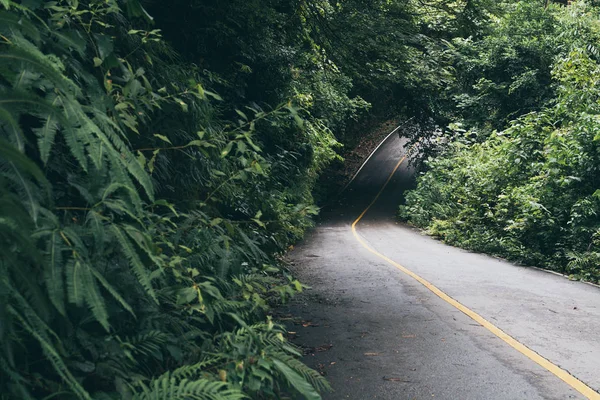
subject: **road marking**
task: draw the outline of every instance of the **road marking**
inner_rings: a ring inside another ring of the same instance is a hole
[[[431,283],[425,279],[372,248],[361,238],[356,229],[357,225],[368,211],[377,201],[399,168],[407,158],[406,154],[400,159],[384,184],[373,200],[352,224],[352,233],[359,243],[368,251],[392,265],[407,275],[413,278],[443,300],[462,312],[519,352],[550,372],[562,380],[590,400],[600,400],[600,394],[565,370],[562,369],[515,339],[487,320],[475,312],[454,299]],[[416,143],[408,151],[409,154],[418,143]]]

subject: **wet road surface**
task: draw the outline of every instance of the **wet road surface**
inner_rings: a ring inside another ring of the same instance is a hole
[[[363,247],[352,234],[351,224],[372,201],[404,154],[404,141],[393,134],[377,151],[349,187],[338,203],[324,212],[323,220],[290,254],[292,269],[301,281],[313,287],[287,308],[294,315],[299,316],[305,321],[289,328],[297,332],[296,343],[310,350],[304,361],[326,374],[336,392],[324,395],[326,399],[586,399],[584,395],[500,339],[487,329],[436,295],[420,283]],[[419,275],[553,364],[570,373],[595,391],[600,390],[600,288],[579,282],[572,282],[560,276],[447,246],[395,221],[396,210],[404,192],[412,183],[412,170],[406,161],[399,168],[380,197],[356,226],[357,233],[373,249]],[[594,392],[589,398],[600,399]]]

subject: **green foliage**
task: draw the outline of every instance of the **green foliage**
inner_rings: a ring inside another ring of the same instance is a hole
[[[468,134],[462,134],[453,140],[439,158],[427,160],[428,171],[419,177],[418,188],[407,195],[406,205],[401,208],[401,215],[406,219],[451,243],[475,250],[496,254],[525,263],[544,267],[570,274],[575,278],[598,282],[600,278],[598,262],[600,226],[598,216],[600,212],[599,182],[600,148],[598,95],[600,64],[590,43],[595,43],[600,30],[597,9],[578,3],[558,13],[562,34],[571,45],[561,47],[561,54],[555,60],[552,71],[557,96],[552,105],[520,117],[505,130],[494,134],[485,141],[469,139]]]
[[[211,74],[181,60],[150,24],[150,17],[138,1],[101,0],[44,2],[33,0],[22,4],[4,0],[0,14],[0,271],[0,397],[8,399],[47,398],[149,399],[154,398],[208,399],[275,398],[294,393],[315,399],[328,383],[297,360],[300,354],[284,340],[283,330],[266,317],[270,303],[286,300],[304,287],[277,267],[279,254],[303,234],[316,210],[310,193],[320,170],[334,157],[337,143],[327,125],[313,116],[292,93],[275,107],[233,104],[211,90]]]
[[[166,12],[162,1],[148,1],[149,7],[162,27],[167,38],[171,38],[174,45],[188,60],[199,64],[199,68],[212,71],[208,77],[227,96],[240,104],[276,104],[296,96],[305,108],[309,109],[312,115],[341,137],[349,122],[358,117],[370,105],[359,96],[351,94],[353,83],[351,79],[333,60],[330,54],[316,42],[312,27],[324,18],[328,20],[331,7],[327,1],[255,0],[251,1],[239,0],[224,2],[216,0],[197,0],[191,1],[175,0]],[[311,13],[316,9],[322,10],[316,15]]]
[[[464,119],[472,125],[487,126],[493,129],[501,129],[511,120],[530,111],[541,109],[554,95],[550,73],[553,59],[570,38],[560,34],[563,30],[557,20],[557,16],[561,11],[560,7],[553,5],[546,9],[536,2],[523,1],[504,5],[506,9],[501,17],[488,25],[486,35],[478,40],[457,38],[452,42],[454,55],[453,64],[455,69],[457,90],[454,94],[454,100]]]
[[[429,47],[428,54],[439,68],[446,72],[446,85],[437,96],[434,118],[442,125],[459,120],[466,129],[476,128],[482,141],[495,129],[500,130],[506,128],[509,122],[531,111],[539,111],[550,104],[556,96],[556,85],[552,81],[551,72],[556,58],[566,53],[575,43],[593,53],[597,53],[598,32],[594,27],[596,23],[592,15],[582,16],[577,5],[567,7],[550,1],[546,8],[542,2],[525,0],[515,2],[509,1],[490,4],[486,2],[469,2],[461,7],[455,6],[433,13],[433,21],[423,20],[429,23],[425,29],[431,35],[441,36],[440,44]],[[459,27],[471,26],[469,33],[454,28],[434,19],[454,9],[454,18],[444,18]],[[580,15],[581,19],[569,17],[570,12]],[[465,19],[465,15],[469,15],[468,21],[458,22]],[[474,12],[468,12],[469,6]]]
[[[303,286],[280,267],[279,255],[303,235],[318,211],[311,196],[319,175],[337,155],[338,140],[350,142],[353,127],[370,111],[380,117],[401,113],[429,126],[452,121],[451,129],[434,129],[428,138],[439,142],[429,150],[443,155],[430,161],[417,189],[407,196],[406,218],[451,242],[559,270],[597,282],[600,248],[598,160],[598,10],[581,3],[566,8],[533,1],[494,3],[485,0],[423,3],[380,0],[288,0],[178,1],[132,0],[4,0],[0,2],[0,306],[0,397],[8,399],[62,398],[133,399],[169,398],[222,399],[302,397],[315,400],[328,386],[325,379],[299,362],[300,352],[285,340],[284,330],[269,319],[269,307],[303,290]]]

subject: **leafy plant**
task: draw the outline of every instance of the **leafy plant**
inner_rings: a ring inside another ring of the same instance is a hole
[[[268,305],[287,299],[304,287],[280,271],[277,255],[303,233],[315,211],[310,192],[319,170],[333,157],[336,143],[327,127],[291,98],[272,108],[254,104],[241,110],[210,89],[210,80],[195,66],[183,62],[150,24],[150,17],[138,1],[40,1],[21,3],[4,0],[0,14],[0,233],[3,255],[0,261],[0,361],[2,398],[156,398],[239,399],[259,395],[258,385],[271,397],[293,392],[319,398],[318,391],[328,387],[325,381],[296,360],[299,355],[283,338],[281,329],[267,319]],[[240,367],[223,374],[230,366],[250,357],[261,358],[261,371],[250,377]],[[226,120],[231,113],[240,118]]]

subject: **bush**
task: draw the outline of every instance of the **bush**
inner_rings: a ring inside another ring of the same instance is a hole
[[[310,193],[319,171],[333,156],[336,142],[330,131],[292,98],[273,108],[253,104],[241,109],[210,90],[210,74],[182,60],[161,37],[160,30],[149,28],[147,14],[138,1],[70,0],[47,2],[32,0],[21,4],[4,0],[0,18],[0,234],[3,252],[0,264],[0,391],[2,398],[95,398],[102,399],[201,398],[205,399],[279,398],[285,393],[297,393],[315,400],[328,385],[322,377],[296,360],[301,354],[285,340],[285,331],[268,317],[269,305],[289,298],[304,287],[279,267],[278,255],[303,233],[316,211]]]
[[[599,282],[600,270],[598,262],[600,229],[598,215],[600,211],[600,178],[599,81],[600,66],[595,49],[589,42],[595,42],[600,26],[596,9],[580,3],[560,12],[563,35],[570,37],[572,45],[561,53],[553,65],[553,78],[558,92],[552,106],[520,117],[505,130],[494,134],[482,142],[466,140],[464,135],[455,138],[439,158],[427,160],[427,170],[418,179],[418,187],[406,196],[406,205],[401,207],[401,216],[406,220],[453,244],[506,257],[513,260],[570,274],[574,278]]]

